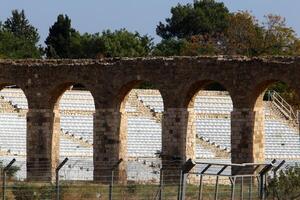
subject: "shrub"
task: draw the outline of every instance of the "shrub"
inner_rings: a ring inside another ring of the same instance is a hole
[[[12,191],[15,197],[15,200],[38,200],[38,188],[32,185],[31,185],[24,183],[20,183],[13,185],[12,190],[14,191]]]
[[[296,166],[290,166],[283,170],[281,170],[278,177],[270,179],[268,190],[270,196],[274,195],[278,200],[290,200],[299,199],[300,197],[300,168],[297,164]]]
[[[14,177],[15,177],[16,173],[20,170],[20,167],[16,166],[11,166],[7,172],[7,176],[9,180],[10,179]],[[1,173],[2,171],[5,166],[3,165],[3,161],[0,161],[0,167]]]

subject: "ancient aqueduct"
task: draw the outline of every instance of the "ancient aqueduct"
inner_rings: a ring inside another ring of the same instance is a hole
[[[79,83],[85,86],[93,95],[96,109],[94,116],[94,177],[100,181],[110,176],[110,167],[121,158],[126,159],[126,114],[124,110],[124,100],[129,91],[139,83],[144,81],[154,83],[161,93],[164,103],[164,110],[162,122],[162,164],[165,169],[171,168],[169,164],[176,157],[182,161],[194,157],[195,137],[195,129],[193,125],[193,96],[209,82],[215,81],[223,85],[231,96],[234,108],[231,114],[231,136],[232,162],[236,163],[264,161],[264,118],[262,106],[262,99],[265,89],[272,83],[276,81],[282,81],[293,87],[300,95],[300,58],[262,58],[224,57],[175,57],[173,58],[147,58],[125,59],[95,60],[0,60],[0,82],[2,87],[9,85],[16,85],[24,91],[28,101],[27,126],[27,179],[33,179],[52,180],[59,158],[59,134],[60,126],[59,122],[58,101],[63,92],[71,85]],[[121,180],[126,178],[126,162],[123,162],[115,175]]]

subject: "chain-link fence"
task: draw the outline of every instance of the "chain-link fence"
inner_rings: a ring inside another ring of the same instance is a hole
[[[166,163],[162,165],[150,159],[122,160],[117,161],[109,168],[105,165],[100,169],[108,173],[100,177],[96,177],[97,181],[93,181],[93,168],[87,165],[76,168],[73,166],[76,161],[68,159],[62,159],[59,166],[55,170],[54,180],[46,182],[29,181],[25,178],[19,178],[15,176],[18,165],[22,164],[15,160],[3,163],[0,180],[2,185],[1,190],[1,198],[9,200],[12,199],[18,200],[45,199],[62,199],[66,200],[81,199],[106,199],[110,200],[115,199],[142,199],[173,200],[196,199],[200,200],[213,199],[266,199],[265,192],[267,188],[267,175],[276,176],[276,173],[283,163],[278,164],[273,163],[261,164],[232,164],[195,162],[191,160],[186,161],[180,168],[174,168],[175,164],[179,161]],[[127,178],[125,182],[120,180],[121,173],[119,167],[124,161],[127,166]],[[78,175],[80,171],[84,171],[88,172],[77,178],[71,177],[73,175]]]

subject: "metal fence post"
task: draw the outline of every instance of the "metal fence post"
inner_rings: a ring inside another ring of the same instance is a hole
[[[6,186],[6,173],[3,169],[2,174],[3,178],[2,176],[3,180],[1,181],[3,181],[2,188],[2,199],[5,200]]]
[[[235,190],[236,176],[231,177],[229,178],[231,183],[231,200],[234,200],[235,198]]]
[[[123,160],[122,157],[111,169],[111,180],[109,186],[109,200],[112,200],[113,196],[112,194],[113,190],[114,175],[114,171],[120,164]]]
[[[211,166],[211,164],[207,164],[207,165],[200,173],[200,178],[199,189],[198,196],[198,200],[202,200],[203,194],[203,178],[204,174]]]
[[[284,160],[282,160],[278,166],[277,166],[273,169],[274,177],[275,178],[277,178],[277,171],[287,162]]]
[[[161,168],[160,171],[160,185],[159,196],[159,200],[162,200],[163,198],[163,183],[164,185],[163,178],[163,168]]]
[[[249,192],[249,199],[252,200],[252,196],[253,184],[253,178],[251,175],[250,179]]]
[[[266,198],[266,174],[273,168],[273,164],[277,161],[275,160],[274,159],[271,163],[271,164],[266,165],[259,173],[260,179],[260,190],[259,195],[260,193],[260,199],[263,200]]]
[[[60,199],[60,195],[59,180],[59,171],[65,164],[68,160],[68,158],[65,158],[59,165],[56,169],[56,200],[59,200]]]
[[[244,178],[245,177],[241,176],[241,190],[240,188],[241,191],[240,192],[241,200],[245,199],[244,198]]]
[[[163,198],[163,168],[160,168],[160,179],[158,191],[156,193],[154,199],[162,200]]]
[[[221,175],[221,173],[229,166],[225,165],[218,171],[218,173],[217,174],[215,188],[215,192],[214,199],[217,200],[218,199],[219,187],[219,175]]]
[[[10,161],[10,162],[7,166],[3,168],[2,175],[3,173],[3,178],[2,193],[2,199],[5,200],[6,198],[5,194],[6,196],[6,173],[11,167],[16,160],[14,157],[14,159]]]
[[[181,190],[182,186],[182,182],[183,174],[182,176],[183,173],[181,169],[180,171],[180,177],[178,191],[177,200],[180,200],[181,196],[182,188]]]
[[[284,160],[282,160],[279,165],[276,166],[273,170],[274,179],[277,181],[277,171],[287,162]],[[275,199],[276,188],[273,188],[273,199]],[[298,111],[297,113],[299,114]]]
[[[187,173],[189,173],[193,168],[196,164],[192,159],[190,159],[186,161],[183,165],[181,170],[180,183],[179,188],[179,192],[178,199],[181,200],[185,200],[186,184]]]

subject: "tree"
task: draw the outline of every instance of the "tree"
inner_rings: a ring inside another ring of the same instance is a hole
[[[39,35],[37,29],[29,23],[28,19],[26,18],[24,10],[23,9],[20,13],[18,10],[13,10],[12,13],[12,17],[9,18],[4,22],[3,27],[4,30],[10,32],[15,36],[19,38],[23,38],[28,41],[32,43],[32,44],[36,44],[39,40]]]
[[[260,55],[263,51],[263,39],[264,31],[263,27],[259,25],[257,19],[248,12],[241,11],[233,14],[229,18],[229,25],[225,33],[226,37],[226,54],[244,55],[251,56],[255,56]]]
[[[46,39],[45,44],[47,45],[46,50],[46,56],[49,58],[71,58],[71,38],[76,36],[77,32],[76,33],[75,29],[71,28],[71,21],[67,15],[63,16],[65,15],[60,14],[57,18],[57,21],[50,27],[48,36]]]
[[[159,43],[156,45],[153,51],[153,55],[156,56],[172,56],[181,55],[184,48],[187,44],[187,41],[184,39],[179,39],[179,40],[172,38],[168,39],[164,39]]]
[[[267,55],[298,55],[300,54],[299,49],[299,40],[296,35],[294,30],[286,25],[286,19],[278,15],[274,15],[270,14],[266,16],[265,17],[266,21],[263,24],[265,29],[264,40],[264,54]]]
[[[154,54],[167,55],[185,55],[189,56],[206,55],[214,55],[223,53],[224,45],[224,33],[228,26],[230,13],[223,3],[219,3],[212,0],[205,0],[199,1],[193,4],[181,5],[179,4],[175,7],[171,8],[171,18],[167,18],[164,25],[161,21],[156,29],[157,34],[163,38],[162,42],[157,45]]]
[[[103,31],[102,34],[97,33],[95,34],[90,34],[86,33],[82,35],[77,31],[71,27],[71,21],[67,15],[59,15],[56,22],[54,24],[49,30],[49,34],[45,42],[47,46],[46,50],[46,54],[48,58],[88,58],[111,57],[122,57],[129,56],[127,57],[147,56],[151,52],[153,44],[152,39],[146,35],[142,37],[138,32],[133,33],[126,31],[128,30],[123,29],[112,32],[109,30]]]
[[[24,10],[20,12],[17,10],[12,10],[12,17],[8,18],[2,25],[0,23],[0,57],[5,58],[40,58],[42,52],[41,47],[37,46],[39,39],[39,35],[36,28],[30,24],[25,15]]]
[[[219,3],[212,0],[204,0],[202,1],[198,1],[192,5],[191,4],[183,5],[178,4],[176,7],[171,8],[171,12],[172,16],[166,19],[166,24],[160,22],[156,29],[157,35],[161,36],[164,39],[168,39],[173,37],[178,38],[189,38],[195,35],[213,35],[217,36],[221,33],[228,27],[229,21],[229,12],[223,3]]]
[[[278,177],[273,177],[269,182],[269,188],[268,186],[269,191],[268,196],[272,197],[273,195],[273,199],[284,200],[282,199],[288,200],[292,200],[299,199],[300,197],[300,168],[297,164],[296,166],[290,166],[286,168],[288,169],[281,170]]]
[[[216,38],[210,35],[195,35],[190,38],[187,43],[183,48],[181,54],[182,55],[189,56],[208,55],[218,55],[223,54],[224,50],[224,36]]]
[[[155,32],[164,39],[155,47],[154,54],[163,55],[186,55],[190,56],[207,55],[217,55],[221,54],[254,56],[269,55],[300,55],[300,41],[292,28],[286,26],[285,19],[280,16],[274,15],[266,15],[266,22],[261,23],[253,16],[248,12],[243,11],[235,13],[230,13],[223,3],[219,3],[212,0],[202,0],[193,4],[181,5],[179,4],[175,7],[171,8],[171,17],[166,19],[165,23],[159,22]]]
[[[153,43],[152,41],[153,39],[146,35],[142,36],[137,32],[133,33],[129,32],[124,29],[120,29],[122,30],[117,30],[113,32],[109,30],[103,31],[101,37],[101,39],[104,45],[103,54],[106,57],[131,57],[148,56],[150,53],[153,47]]]
[[[99,33],[94,34],[90,34],[86,33],[82,35],[81,36],[78,32],[72,36],[71,39],[71,53],[73,58],[99,58],[103,57],[104,48],[104,44],[101,38]]]

